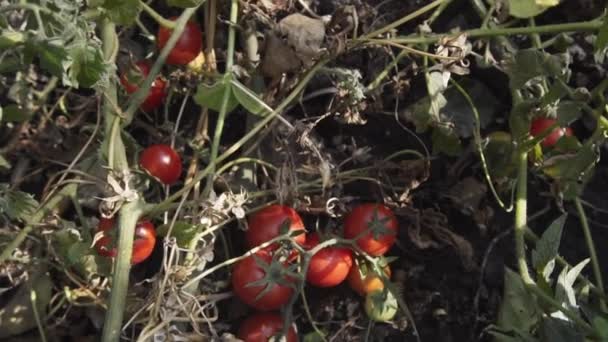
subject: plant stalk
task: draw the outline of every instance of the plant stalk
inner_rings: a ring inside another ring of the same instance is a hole
[[[596,250],[591,232],[585,212],[579,197],[576,197],[574,201],[577,210],[587,246],[590,255],[592,267],[595,279],[598,288],[603,294],[604,290],[603,279],[600,266],[597,255]],[[603,311],[608,312],[604,298],[600,298],[600,305]]]

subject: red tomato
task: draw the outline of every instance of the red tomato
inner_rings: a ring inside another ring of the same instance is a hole
[[[274,313],[257,313],[247,318],[241,325],[237,337],[246,342],[267,342],[270,338],[279,334],[282,330],[284,322],[282,317],[278,314]],[[292,324],[287,333],[286,342],[298,342],[298,337],[294,327]]]
[[[305,230],[304,224],[301,218],[293,208],[281,205],[270,205],[260,210],[251,216],[248,221],[248,229],[246,233],[247,244],[251,249],[280,235],[283,225],[289,224],[289,231]],[[306,238],[304,233],[294,236],[294,241],[302,246],[305,242]],[[270,246],[270,250],[278,248],[276,246]]]
[[[195,59],[201,51],[203,42],[202,32],[198,24],[190,20],[186,25],[181,35],[176,44],[170,52],[166,60],[166,64],[181,65],[185,65]],[[161,26],[160,25],[157,36],[157,44],[159,49],[162,49],[166,44],[172,33],[172,29]],[[170,19],[175,21],[178,17],[173,17]]]
[[[233,270],[232,277],[232,286],[235,293],[243,302],[258,310],[263,311],[277,310],[286,304],[289,300],[293,293],[293,288],[288,285],[292,280],[285,277],[282,271],[286,264],[275,263],[271,265],[273,260],[271,255],[268,251],[262,250],[255,254],[244,259],[238,262]],[[249,284],[262,280],[265,279],[274,284],[265,283],[253,286]],[[259,298],[257,298],[260,293],[268,287],[269,290]],[[256,257],[260,259],[263,265],[257,264]]]
[[[318,287],[331,287],[336,286],[342,282],[347,276],[353,264],[353,259],[352,252],[349,248],[331,246],[322,249],[312,256],[307,272],[306,278],[309,283]],[[319,237],[317,233],[308,234],[306,241],[307,249],[311,249],[319,244]]]
[[[571,128],[556,127],[548,136],[546,136],[542,142],[542,147],[551,147],[555,145],[562,136],[572,136],[573,133]],[[538,118],[533,120],[530,127],[530,134],[535,137],[540,135],[544,131],[548,129],[557,122],[557,120],[548,118]]]
[[[344,221],[344,236],[348,239],[352,239],[359,237],[356,242],[360,248],[367,253],[373,256],[379,256],[385,254],[395,242],[398,228],[398,223],[396,218],[391,209],[381,204],[366,203],[355,207],[347,216]]]
[[[156,234],[154,226],[150,221],[144,220],[138,222],[135,228],[135,239],[133,245],[132,258],[131,263],[136,264],[146,260],[151,254],[154,248],[156,241]],[[111,230],[114,228],[114,219],[101,218],[97,230],[99,232],[103,232],[102,237],[96,242],[95,247],[97,251],[101,256],[112,257],[116,257],[117,253],[114,241],[114,237],[115,233]]]
[[[180,178],[182,170],[182,164],[180,156],[174,149],[167,145],[159,144],[157,145],[153,145],[147,148],[141,153],[139,163],[142,168],[150,175],[158,180],[162,183],[168,185],[175,183]]]
[[[134,69],[124,73],[120,76],[120,81],[128,94],[131,94],[135,92],[139,89],[139,85],[149,74],[151,66],[149,62],[145,60],[143,60],[136,63]],[[151,111],[159,107],[164,101],[166,94],[165,87],[166,89],[166,82],[161,77],[157,77],[153,82],[149,91],[148,95],[140,107],[143,111]]]

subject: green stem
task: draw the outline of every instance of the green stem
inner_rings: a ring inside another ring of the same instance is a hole
[[[118,251],[114,266],[114,270],[112,276],[112,290],[111,290],[109,307],[106,313],[102,336],[102,342],[112,342],[119,341],[122,325],[129,282],[129,274],[131,266],[131,260],[135,229],[136,224],[142,212],[143,203],[140,199],[123,205],[120,211],[119,220],[119,229],[120,233],[118,239],[117,251]]]
[[[515,245],[519,271],[524,283],[528,285],[536,285],[530,275],[526,261],[525,246],[525,232],[527,225],[527,173],[528,153],[524,151],[518,154],[518,175],[516,192],[515,215]]]
[[[415,11],[410,14],[405,16],[398,20],[370,33],[363,35],[360,39],[364,40],[376,37],[393,29],[404,24],[409,21],[431,10],[445,2],[448,2],[452,0],[437,0]]]
[[[500,28],[481,28],[468,30],[453,34],[436,34],[425,36],[399,36],[389,39],[394,42],[405,44],[415,44],[434,43],[447,36],[465,34],[470,38],[481,37],[490,37],[514,35],[522,35],[543,34],[569,32],[586,31],[596,31],[601,27],[602,22],[598,20],[579,22],[560,24],[555,24],[530,27]]]
[[[583,207],[582,206],[580,198],[576,197],[574,201],[577,211],[579,215],[579,219],[582,227],[585,239],[590,256],[595,279],[598,288],[601,292],[605,292],[604,291],[603,279],[597,255],[596,250],[586,215]],[[600,303],[603,312],[607,312],[606,302],[601,298]]]
[[[167,28],[171,29],[175,28],[175,23],[172,21],[165,18],[148,5],[144,2],[145,1],[140,0],[140,4],[142,5],[142,9],[160,25]]]
[[[231,87],[232,71],[234,61],[234,57],[236,30],[234,25],[230,25],[228,34],[226,67],[225,68],[224,80],[225,88],[219,114],[214,133],[214,136],[211,148],[210,162],[209,166],[211,167],[208,174],[206,186],[203,193],[203,198],[207,198],[213,187],[213,183],[214,179],[218,153],[220,143],[226,115],[227,115],[229,101],[232,89]],[[238,0],[232,0],[231,5],[230,18],[230,22],[234,24],[238,19]]]

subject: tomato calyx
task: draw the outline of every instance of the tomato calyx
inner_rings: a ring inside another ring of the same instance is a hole
[[[373,238],[376,240],[378,240],[384,237],[389,236],[395,235],[395,231],[387,227],[387,223],[392,219],[389,217],[380,218],[379,214],[379,210],[376,206],[373,211],[372,218],[368,223],[368,228],[367,232],[361,234],[363,235],[366,233],[371,233]]]
[[[258,293],[254,300],[254,302],[258,301],[272,290],[275,285],[294,288],[293,279],[300,278],[300,276],[295,272],[297,265],[285,265],[284,261],[279,260],[273,255],[269,263],[254,253],[252,256],[258,266],[262,269],[265,274],[263,277],[258,280],[249,283],[244,287],[258,287],[262,286],[263,290]]]

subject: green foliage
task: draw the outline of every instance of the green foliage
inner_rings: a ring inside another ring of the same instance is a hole
[[[549,262],[555,259],[558,254],[558,251],[560,243],[564,224],[567,217],[566,215],[562,215],[553,222],[551,224],[542,235],[535,248],[532,252],[532,260],[534,268],[538,271],[542,271]]]
[[[11,189],[8,183],[0,183],[0,214],[6,215],[13,220],[21,220],[26,221],[35,212],[39,205],[32,195],[21,191]]]
[[[603,24],[598,33],[595,43],[595,51],[598,52],[604,50],[608,45],[608,15],[605,15],[603,19]]]
[[[515,17],[520,18],[529,18],[533,17],[542,13],[549,8],[559,4],[559,0],[508,0],[509,14]]]
[[[569,74],[568,65],[568,55],[552,55],[536,49],[526,49],[517,51],[513,57],[507,62],[507,69],[510,79],[510,89],[517,90],[524,88],[530,81],[534,81],[538,82],[544,79],[553,77],[565,80]]]
[[[183,8],[187,8],[199,6],[204,0],[167,0],[167,4],[170,6],[178,7]]]
[[[533,331],[539,322],[542,312],[534,296],[528,291],[519,274],[505,267],[503,301],[499,313],[496,330],[490,331],[495,337],[495,342],[507,342],[536,341],[532,334]]]
[[[229,87],[229,95],[227,111],[228,113],[234,110],[239,104],[245,108],[249,113],[260,116],[264,116],[271,113],[272,109],[265,103],[251,90],[237,80],[231,77],[225,78],[210,86],[203,83],[199,84],[197,92],[194,96],[195,102],[200,105],[219,112],[220,110],[226,88]]]
[[[42,70],[62,80],[63,85],[77,88],[98,86],[99,82],[107,80],[112,69],[103,62],[101,43],[96,34],[94,24],[81,14],[81,1],[74,1],[52,0],[47,2],[40,23],[34,15],[24,17],[26,30],[16,32],[14,27],[0,26],[0,49],[11,48],[9,53],[0,55],[0,72],[15,72],[19,70],[27,70],[30,64],[38,64]],[[117,13],[133,20],[136,16],[131,12],[127,11],[128,4],[140,5],[139,1],[135,0],[123,1],[106,1],[105,5],[115,5]],[[110,15],[113,11],[108,9]]]
[[[124,25],[132,25],[135,21],[142,9],[142,5],[140,0],[105,0],[99,5],[107,10],[107,14],[111,20],[117,24]]]
[[[201,226],[182,221],[176,221],[171,232],[171,237],[174,237],[179,247],[184,248],[188,248],[193,239],[199,234],[201,230]],[[170,224],[165,224],[157,227],[157,235],[160,237],[166,237],[169,231]]]

